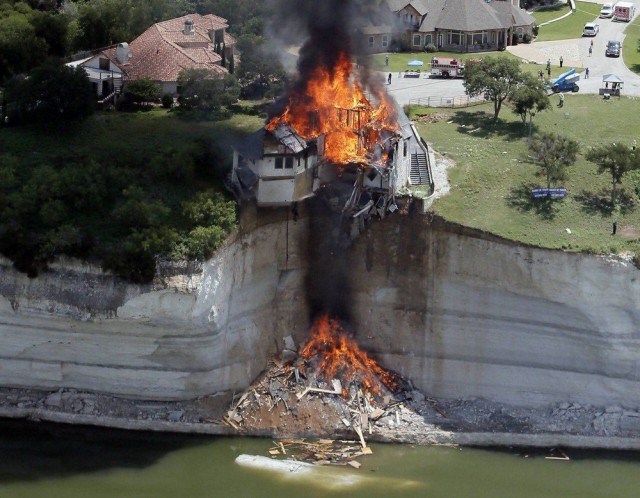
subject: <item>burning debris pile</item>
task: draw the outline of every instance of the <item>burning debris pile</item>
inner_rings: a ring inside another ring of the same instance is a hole
[[[422,419],[410,406],[410,400],[417,395],[401,377],[384,369],[368,356],[342,328],[339,321],[323,314],[314,324],[308,343],[298,351],[291,337],[285,338],[285,348],[279,358],[273,358],[266,372],[234,402],[222,421],[239,432],[247,430],[285,437],[306,434],[322,437],[340,438],[352,435],[357,437],[356,442],[325,440],[314,442],[298,439],[285,439],[270,451],[272,456],[282,456],[323,464],[346,464],[356,458],[370,453],[366,441],[367,435],[379,434],[390,428],[398,428],[413,417]]]

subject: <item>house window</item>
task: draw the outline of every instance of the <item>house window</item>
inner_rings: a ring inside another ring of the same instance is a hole
[[[406,139],[403,143],[403,156],[406,157],[407,155],[408,150],[407,143]]]
[[[275,169],[283,169],[283,167],[284,159],[281,157],[276,157],[275,160]]]
[[[369,36],[368,38],[368,42],[369,48],[373,48],[374,46],[374,40],[375,40],[374,36]]]
[[[424,42],[425,46],[433,43],[432,39],[432,35],[430,34],[426,34],[424,38]]]
[[[110,70],[109,59],[103,58],[99,58],[99,69],[104,70]]]
[[[523,38],[524,34],[524,29],[521,27],[517,27],[516,30],[517,35],[519,39]]]
[[[388,36],[386,35],[382,35],[382,47],[387,47],[388,45]]]
[[[422,42],[422,36],[419,34],[414,34],[413,37],[413,45],[416,46],[421,46]]]
[[[472,36],[472,41],[473,45],[477,45],[486,44],[488,43],[488,33],[486,32],[474,32]]]
[[[288,169],[292,169],[293,167],[293,157],[289,157],[291,156],[285,158],[285,168]]]
[[[455,32],[451,31],[453,32],[449,32],[449,44],[454,45],[463,45],[464,41],[464,33],[459,32]]]

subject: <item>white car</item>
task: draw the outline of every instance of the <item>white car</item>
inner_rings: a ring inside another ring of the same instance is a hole
[[[589,22],[584,25],[583,32],[583,36],[596,36],[599,30],[599,25],[594,23]]]
[[[610,18],[613,16],[614,10],[614,4],[612,3],[608,3],[603,5],[600,12],[599,17],[604,18]]]

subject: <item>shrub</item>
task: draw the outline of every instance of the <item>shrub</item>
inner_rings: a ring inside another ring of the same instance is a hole
[[[539,27],[538,25],[534,25],[532,28],[533,37],[534,36],[538,36],[539,31]]]
[[[162,107],[168,109],[172,107],[173,103],[173,97],[170,93],[166,93],[162,95],[161,100]]]
[[[437,47],[433,44],[431,43],[426,45],[424,50],[429,53],[433,53],[437,52]]]
[[[532,37],[529,33],[525,33],[522,39],[523,42],[529,44],[527,43],[531,43],[532,39]]]

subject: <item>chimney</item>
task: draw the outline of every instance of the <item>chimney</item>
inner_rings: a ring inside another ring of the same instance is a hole
[[[192,35],[194,34],[194,30],[193,21],[188,18],[185,20],[183,33],[186,35]]]
[[[125,64],[129,63],[131,56],[128,43],[122,42],[117,45],[116,52],[116,57],[117,61],[121,64]]]

